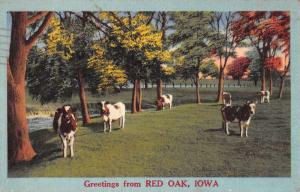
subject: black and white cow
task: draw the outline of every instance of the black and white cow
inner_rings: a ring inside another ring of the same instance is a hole
[[[260,103],[264,103],[266,100],[268,104],[269,102],[270,104],[270,93],[267,89],[266,91],[263,91],[257,92],[257,94],[260,98]]]
[[[75,156],[74,155],[74,149],[73,149],[75,138],[75,134],[77,127],[77,121],[75,116],[72,111],[72,109],[70,105],[64,105],[62,108],[58,108],[55,113],[53,122],[53,126],[54,130],[58,133],[61,139],[63,147],[63,155],[65,159],[67,156],[67,151],[68,145],[70,148],[71,157]]]
[[[255,114],[256,104],[257,102],[252,101],[248,101],[242,106],[223,106],[221,109],[222,119],[223,119],[222,123],[222,127],[226,132],[227,135],[229,135],[229,123],[232,122],[237,122],[239,123],[240,131],[240,136],[243,137],[243,133],[245,128],[246,137],[248,137],[248,130],[252,116]]]

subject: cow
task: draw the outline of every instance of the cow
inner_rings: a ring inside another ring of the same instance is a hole
[[[163,108],[163,98],[161,97],[155,101],[155,105],[157,106],[157,110],[162,110]]]
[[[67,156],[67,149],[69,146],[71,155],[72,158],[74,155],[74,149],[75,133],[77,129],[77,120],[74,114],[70,105],[65,105],[62,107],[57,109],[54,116],[53,125],[54,130],[58,133],[58,134],[61,139],[63,147],[63,155],[65,159]]]
[[[120,128],[125,128],[125,104],[121,102],[118,102],[114,104],[110,104],[109,102],[105,101],[101,101],[101,115],[103,119],[104,128],[103,131],[106,132],[106,127],[108,123],[109,128],[109,132],[111,132],[112,128],[112,121],[118,120],[119,118],[119,122]]]
[[[165,106],[168,105],[169,105],[169,109],[173,108],[172,107],[173,99],[173,95],[169,94],[165,94],[167,95],[162,95],[160,99],[160,100],[162,103],[162,109],[165,109]]]
[[[245,128],[246,137],[248,137],[248,130],[250,123],[251,119],[255,113],[256,106],[257,102],[252,101],[248,101],[242,106],[225,106],[221,107],[222,121],[222,127],[225,131],[228,136],[229,134],[229,123],[232,122],[237,122],[239,123],[240,131],[240,136],[243,137],[244,130]]]
[[[263,91],[257,92],[257,94],[260,98],[260,103],[264,103],[266,100],[268,104],[269,102],[270,104],[270,93],[267,89],[266,91]]]
[[[232,104],[231,94],[228,92],[223,92],[222,97],[223,101],[223,105],[226,106],[231,106]]]

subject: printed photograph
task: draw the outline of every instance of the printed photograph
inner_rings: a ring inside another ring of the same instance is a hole
[[[39,12],[7,12],[7,29],[10,41],[9,54],[7,61],[7,157],[9,178],[40,177],[291,177],[291,110],[290,35],[290,11],[245,11],[229,12],[207,11],[141,11],[137,12],[129,11],[84,11],[80,12],[64,11],[52,12],[43,11]]]

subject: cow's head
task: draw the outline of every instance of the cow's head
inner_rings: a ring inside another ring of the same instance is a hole
[[[102,101],[100,102],[101,112],[101,116],[104,115],[109,115],[109,110],[107,106],[109,104],[111,104],[107,101]]]
[[[164,99],[161,97],[155,101],[156,107],[157,105],[157,110],[162,110],[163,108],[163,103]]]
[[[72,109],[70,105],[64,105],[62,108],[63,112],[62,119],[63,122],[61,122],[65,124],[63,125],[66,126],[70,127],[71,130],[75,131],[77,126],[77,121]]]
[[[75,116],[70,105],[65,105],[62,107],[57,109],[54,116],[53,125],[54,130],[56,131],[59,129],[64,132],[70,132],[71,130],[75,131],[77,126],[77,121]]]
[[[250,107],[250,114],[253,115],[255,114],[256,107],[257,101],[247,101],[246,104],[247,105]]]

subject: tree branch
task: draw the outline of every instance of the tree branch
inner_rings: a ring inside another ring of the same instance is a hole
[[[39,20],[47,14],[47,12],[37,12],[35,15],[27,19],[26,24],[27,26],[34,23],[38,20]]]
[[[50,20],[54,14],[53,12],[48,12],[43,22],[36,32],[26,40],[26,44],[27,48],[31,48],[38,38],[44,31],[49,24]]]

